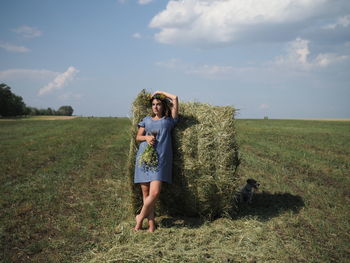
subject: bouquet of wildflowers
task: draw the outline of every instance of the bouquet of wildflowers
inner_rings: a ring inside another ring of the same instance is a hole
[[[155,147],[149,144],[148,143],[145,149],[141,155],[139,159],[139,165],[144,167],[147,170],[156,170],[158,166],[158,155],[156,150]],[[152,136],[156,137],[157,133],[157,132],[152,131]]]

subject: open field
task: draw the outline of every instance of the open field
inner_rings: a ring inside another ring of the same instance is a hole
[[[130,212],[129,188],[125,170],[129,144],[130,120],[123,118],[78,118],[70,120],[50,121],[21,120],[0,122],[0,203],[1,207],[0,222],[1,253],[0,261],[5,262],[316,262],[348,262],[350,255],[350,208],[350,123],[342,121],[276,120],[237,120],[237,126],[242,163],[239,169],[243,185],[245,179],[252,177],[261,182],[261,192],[256,195],[253,204],[241,206],[239,214],[234,218],[220,218],[212,222],[203,221],[197,218],[175,218],[162,215],[157,220],[159,227],[154,234],[133,231],[133,216]]]
[[[343,121],[347,122],[350,121],[350,119],[294,119],[297,120],[302,120],[317,121],[337,121],[335,122]]]
[[[72,119],[79,118],[79,116],[30,116],[30,117],[12,118],[0,118],[0,121],[7,121],[30,120],[30,121],[37,120],[68,120]]]

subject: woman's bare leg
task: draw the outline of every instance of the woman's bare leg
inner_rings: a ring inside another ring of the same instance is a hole
[[[141,185],[142,194],[143,198],[143,203],[144,203],[146,198],[148,197],[150,188],[150,183],[143,183],[139,184]],[[137,214],[135,218],[136,220],[136,226],[133,228],[136,230],[140,230],[142,228],[143,220],[143,218],[141,222],[140,223],[139,217]]]
[[[149,228],[148,229],[149,232],[154,232],[155,228],[155,224],[154,207],[153,208],[149,215],[147,216]],[[145,202],[145,200],[149,195],[150,187],[150,183],[142,183],[141,186],[143,197],[143,202]]]
[[[144,203],[142,208],[140,214],[136,216],[136,223],[135,230],[137,230],[141,229],[144,218],[151,218],[151,224],[154,223],[154,207],[157,200],[159,196],[161,190],[162,182],[160,181],[151,181],[150,184],[149,195],[144,199]],[[154,232],[154,227],[150,227],[150,232]]]

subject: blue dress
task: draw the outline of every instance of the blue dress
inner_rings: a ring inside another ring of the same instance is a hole
[[[147,116],[137,125],[140,127],[144,127],[146,135],[151,135],[152,132],[157,132],[155,147],[158,155],[158,167],[155,169],[147,169],[139,164],[139,159],[141,155],[145,149],[148,143],[144,141],[140,143],[136,158],[134,179],[134,183],[139,183],[150,182],[156,180],[158,180],[169,183],[172,183],[172,139],[171,132],[175,125],[178,119],[176,118],[174,119],[170,117],[164,117],[159,120],[153,120],[151,116]]]

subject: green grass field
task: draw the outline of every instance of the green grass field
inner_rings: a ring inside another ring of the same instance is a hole
[[[196,218],[174,218],[163,215],[157,218],[158,228],[154,234],[133,231],[134,217],[130,211],[129,183],[125,172],[129,143],[130,120],[124,118],[78,118],[69,120],[20,120],[0,122],[0,196],[1,212],[0,216],[1,262],[348,262],[350,257],[350,211],[349,207],[350,191],[350,122],[344,121],[294,120],[236,120],[242,161],[239,170],[243,185],[245,179],[252,177],[261,182],[261,189],[251,205],[242,205],[236,218],[220,218],[212,222],[202,221]]]

